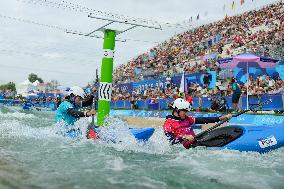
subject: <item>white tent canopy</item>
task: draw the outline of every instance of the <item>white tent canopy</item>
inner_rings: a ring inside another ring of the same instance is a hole
[[[28,79],[26,80],[19,84],[23,85],[27,85],[32,84]]]
[[[58,86],[57,89],[59,89],[60,93],[64,94],[62,95],[67,95],[69,90],[70,90],[70,87],[66,86]]]
[[[19,95],[23,95],[21,96],[26,97],[28,94],[28,92],[35,89],[35,87],[29,80],[25,80],[25,81],[16,85],[17,94]]]
[[[37,80],[31,84],[34,86],[39,86],[37,85],[41,83]]]

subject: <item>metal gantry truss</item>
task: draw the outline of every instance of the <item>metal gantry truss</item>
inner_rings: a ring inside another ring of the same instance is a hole
[[[136,18],[128,16],[116,14],[114,13],[106,12],[94,9],[87,7],[74,3],[64,0],[59,1],[49,0],[16,0],[19,2],[43,6],[56,8],[66,10],[84,13],[89,14],[91,11],[92,15],[96,15],[100,17],[108,18],[117,20],[118,19],[125,20],[129,20],[142,23],[151,24],[158,24],[163,26],[164,27],[177,28],[181,28],[186,29],[188,28],[184,26],[184,23],[175,23],[163,22],[159,22],[149,19],[140,18]]]
[[[165,27],[170,28],[174,28],[187,29],[189,28],[180,23],[158,22],[150,19],[138,18],[107,12],[102,11],[94,9],[74,3],[70,2],[67,0],[56,1],[54,0],[17,0],[18,2],[43,6],[55,8],[72,11],[79,12],[86,14],[88,14],[88,17],[97,19],[107,21],[108,23],[91,32],[87,33],[75,30],[70,29],[66,29],[65,32],[69,34],[73,34],[90,37],[99,38],[104,38],[94,33],[98,31],[103,31],[106,29],[112,29],[107,27],[114,23],[118,23],[126,25],[130,25],[130,27],[122,31],[116,30],[116,35],[118,35],[125,32],[135,28],[136,27],[141,27],[160,30]],[[117,38],[116,41],[124,42],[128,41],[132,41],[151,42],[149,41],[138,40],[132,39],[121,39]],[[153,43],[158,43],[157,41]]]
[[[119,19],[115,19],[103,17],[98,16],[91,13],[87,16],[90,18],[93,18],[99,20],[107,21],[107,23],[92,31],[88,33],[79,32],[79,31],[70,30],[66,30],[66,33],[80,35],[88,37],[103,38],[103,37],[97,35],[94,33],[99,31],[103,32],[107,29],[108,29],[112,30],[116,32],[116,36],[123,33],[133,29],[137,27],[142,27],[151,29],[162,30],[162,28],[160,24],[156,25],[158,26],[153,25],[145,24],[134,21],[136,20]],[[125,25],[128,25],[131,26],[123,30],[117,30],[109,28],[106,28],[109,26],[115,23],[117,23]],[[119,39],[119,38],[115,41],[126,42],[126,39]]]

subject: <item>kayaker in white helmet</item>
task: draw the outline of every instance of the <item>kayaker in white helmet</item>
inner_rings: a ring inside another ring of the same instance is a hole
[[[218,122],[222,120],[227,120],[231,119],[232,115],[230,114],[224,116],[218,117],[197,117],[195,118],[187,115],[187,114],[191,109],[191,104],[183,99],[181,98],[177,98],[173,103],[171,106],[172,110],[172,115],[168,115],[163,126],[164,132],[168,139],[172,145],[177,144],[183,144],[184,148],[189,148],[194,140],[195,134],[192,128],[192,125],[197,124],[202,124],[213,123]]]

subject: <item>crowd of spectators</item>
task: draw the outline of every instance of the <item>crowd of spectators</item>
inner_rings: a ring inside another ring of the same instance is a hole
[[[168,41],[166,41],[153,48],[148,52],[141,55],[120,66],[114,70],[114,78],[115,84],[127,83],[144,80],[149,76],[160,75],[164,76],[168,75],[172,76],[183,72],[190,73],[194,73],[203,72],[207,70],[216,70],[218,76],[220,73],[218,59],[233,56],[245,52],[250,52],[261,56],[272,57],[279,59],[284,59],[284,4],[281,0],[280,2],[269,5],[259,10],[253,10],[237,16],[227,17],[220,21],[201,26],[181,34],[175,36]],[[177,86],[172,85],[166,89],[150,88],[143,91],[136,90],[131,93],[119,91],[116,87],[114,90],[114,95],[113,99],[150,98],[159,98],[172,97],[179,93]],[[270,77],[265,75],[261,82],[257,79],[251,79],[249,83],[249,94],[272,93],[282,92],[283,81],[279,78],[274,80]],[[229,79],[223,78],[217,79],[217,89],[211,90],[206,87],[193,83],[188,87],[194,96],[210,96],[220,89],[226,96],[231,94]],[[246,92],[246,84],[240,87],[245,94]]]
[[[142,90],[138,88],[132,91],[132,93],[126,91],[122,92],[119,88],[115,86],[113,91],[112,100],[116,101],[117,100],[130,100],[137,99],[135,100],[148,99],[153,99],[176,98],[185,95],[179,92],[179,87],[173,84],[169,86],[164,88],[160,88],[156,87],[148,88],[142,91]],[[275,94],[284,93],[284,81],[279,76],[275,79],[265,74],[264,76],[259,75],[255,79],[251,75],[248,84],[248,94],[250,95],[271,94]],[[225,79],[217,79],[216,88],[210,90],[207,86],[201,85],[197,83],[191,82],[188,86],[187,90],[187,94],[192,96],[199,97],[212,97],[218,94],[221,94],[225,96],[232,96],[232,90],[231,81],[230,77]],[[241,90],[243,95],[247,95],[247,83],[243,84],[240,84]]]
[[[269,94],[271,94],[284,93],[284,81],[279,77],[278,76],[275,80],[270,76],[266,75],[260,76],[262,75],[257,75],[259,76],[255,79],[251,76],[250,76],[248,84],[248,91],[249,95]],[[242,88],[242,90],[246,92],[246,85],[245,84]]]
[[[7,99],[8,98],[12,99],[16,94],[16,92],[11,90],[0,90],[0,99],[3,98]]]
[[[16,92],[7,90],[8,91],[0,91],[0,99],[2,103],[13,103],[13,105],[21,105],[25,102],[28,101],[35,105],[36,106],[42,106],[50,104],[53,104],[57,106],[61,103],[61,95],[53,96],[55,95],[47,95],[47,93],[41,93],[44,95],[38,96],[39,95],[33,96],[24,97],[20,95],[16,95]],[[7,100],[9,101],[4,101]],[[11,100],[13,101],[10,101]]]

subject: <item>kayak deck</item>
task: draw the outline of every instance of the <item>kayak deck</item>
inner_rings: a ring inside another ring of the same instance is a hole
[[[242,151],[254,151],[262,153],[269,152],[269,151],[277,149],[284,146],[284,126],[282,123],[282,125],[260,126],[231,126],[233,127],[237,127],[243,129],[243,135],[234,141],[224,146],[224,148]]]
[[[283,125],[251,126],[246,126],[234,125],[216,129],[199,137],[196,143],[194,143],[193,147],[201,146],[205,146],[209,148],[213,147],[215,149],[225,149],[243,151],[249,151],[263,153],[271,151],[279,148],[284,146],[284,125]]]

